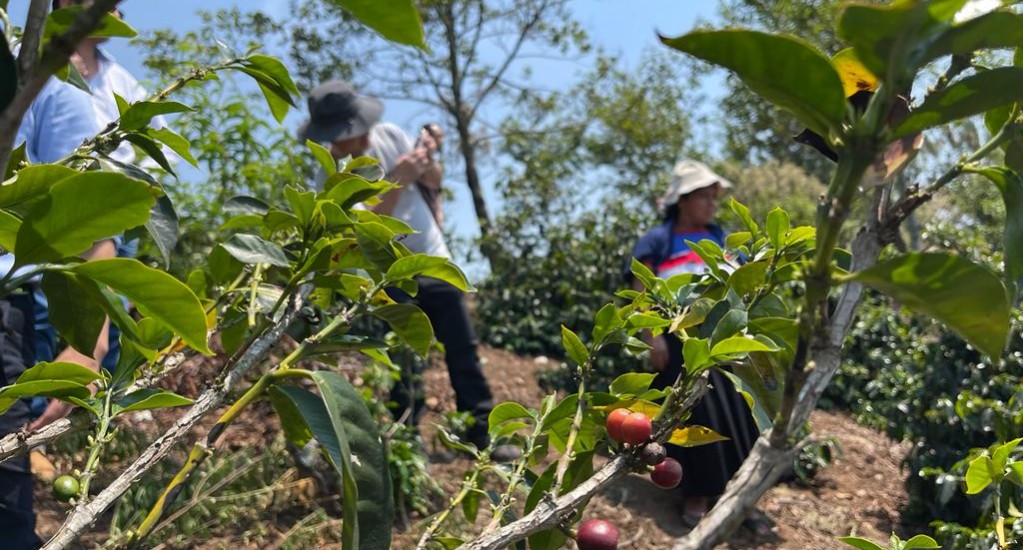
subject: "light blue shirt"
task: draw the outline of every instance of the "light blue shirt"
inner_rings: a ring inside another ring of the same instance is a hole
[[[129,103],[133,103],[145,100],[148,96],[147,92],[131,74],[103,49],[97,47],[96,56],[98,68],[96,73],[88,77],[87,81],[92,92],[91,100],[97,122],[102,129],[120,117],[118,107],[114,97],[115,92]],[[134,164],[136,159],[135,151],[130,143],[124,141],[117,149],[109,154],[111,158],[127,164]],[[149,125],[156,129],[163,128],[166,124],[162,116],[156,116]]]
[[[26,152],[30,162],[36,164],[54,162],[66,156],[88,139],[97,134],[99,128],[95,118],[90,97],[87,93],[55,78],[51,78],[43,88],[25,114],[15,138],[14,146],[18,147],[22,143],[26,143]]]

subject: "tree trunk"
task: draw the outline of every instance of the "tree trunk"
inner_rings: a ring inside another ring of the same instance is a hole
[[[725,492],[713,508],[690,533],[677,541],[672,550],[709,550],[733,533],[767,490],[771,488],[791,465],[800,448],[793,440],[794,435],[809,418],[824,390],[841,365],[841,351],[845,336],[852,322],[863,291],[860,283],[849,283],[843,289],[831,316],[827,340],[810,342],[812,368],[801,389],[789,421],[787,433],[774,435],[773,430],[761,436],[739,470],[726,487]],[[875,264],[884,244],[874,230],[860,232],[852,244],[853,271],[861,271]],[[772,446],[770,442],[775,440],[783,442],[781,447]]]

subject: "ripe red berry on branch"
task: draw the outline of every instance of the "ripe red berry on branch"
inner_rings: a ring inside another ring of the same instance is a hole
[[[683,473],[681,464],[676,460],[670,457],[665,459],[654,467],[654,471],[651,474],[651,479],[657,486],[668,489],[677,487],[681,480]]]
[[[576,537],[576,542],[579,550],[617,550],[618,545],[619,531],[615,525],[608,521],[597,519],[592,519],[584,522],[580,525]]]
[[[612,411],[607,418],[605,426],[610,437],[614,440],[619,442],[623,441],[621,428],[623,420],[632,413],[626,408],[619,408]]]
[[[649,417],[643,413],[635,412],[630,414],[623,420],[621,425],[622,441],[631,445],[639,445],[645,443],[650,439],[652,431],[652,423]]]

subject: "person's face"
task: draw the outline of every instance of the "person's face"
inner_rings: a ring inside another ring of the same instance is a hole
[[[80,5],[87,7],[91,6],[94,0],[59,0],[58,5],[59,8],[66,8],[71,6]],[[91,37],[83,40],[83,43],[90,45],[94,47],[107,41],[108,37]],[[118,18],[123,18],[119,8],[115,7],[110,10],[111,14]]]
[[[367,134],[362,136],[338,140],[331,142],[330,151],[334,158],[339,159],[349,156],[356,157],[363,155],[369,149],[369,136]]]
[[[716,183],[711,186],[699,189],[681,197],[678,202],[680,218],[688,224],[696,226],[704,226],[713,222],[716,216],[719,201],[720,185]]]

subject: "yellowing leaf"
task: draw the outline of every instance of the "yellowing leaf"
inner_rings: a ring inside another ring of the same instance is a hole
[[[655,418],[660,412],[660,406],[650,401],[634,399],[622,400],[609,405],[597,406],[592,409],[603,412],[609,412],[615,409],[622,408],[626,408],[634,412],[640,412],[651,418]]]
[[[706,427],[697,425],[693,425],[674,430],[668,442],[668,443],[684,447],[692,447],[704,445],[716,442],[730,439]]]
[[[837,53],[831,60],[833,65],[841,80],[846,97],[850,97],[860,91],[875,91],[878,86],[878,78],[865,67],[856,56],[853,48],[848,48]]]

